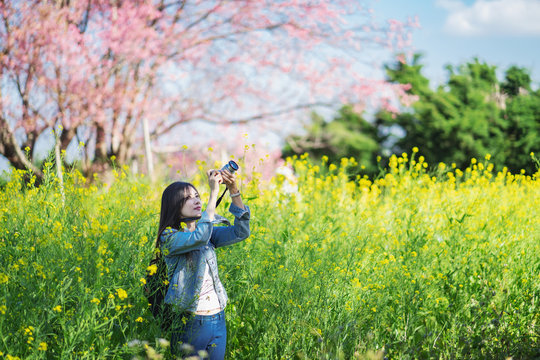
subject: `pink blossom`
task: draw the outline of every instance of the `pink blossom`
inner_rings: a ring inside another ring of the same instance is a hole
[[[404,22],[393,19],[377,24],[373,12],[347,0],[288,0],[186,1],[181,8],[173,2],[165,9],[160,9],[161,0],[145,0],[116,1],[106,0],[73,1],[63,7],[51,1],[31,0],[23,1],[7,0],[0,3],[0,13],[9,26],[0,25],[0,49],[6,54],[0,57],[2,79],[13,88],[24,83],[25,93],[12,93],[20,98],[5,103],[4,108],[15,130],[38,136],[50,124],[61,124],[66,128],[84,129],[96,141],[96,134],[105,131],[119,142],[113,145],[108,135],[105,146],[111,154],[123,146],[138,146],[142,118],[149,119],[154,141],[186,122],[199,119],[227,122],[242,119],[237,114],[250,114],[250,109],[264,115],[311,102],[367,104],[368,98],[375,103],[389,91],[409,102],[413,99],[395,86],[367,78],[356,65],[369,57],[368,48],[385,44],[390,51],[411,46],[410,28],[419,26],[417,17]],[[26,108],[16,108],[24,95],[29,102]],[[365,25],[349,24],[354,17],[365,20]],[[231,109],[215,120],[216,109]],[[267,116],[275,121],[285,121],[286,118]],[[382,105],[389,106],[389,101],[382,99]]]

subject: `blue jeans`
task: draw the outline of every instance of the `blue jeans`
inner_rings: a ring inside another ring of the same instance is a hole
[[[208,353],[209,359],[213,360],[224,359],[226,344],[226,331],[225,312],[224,310],[219,313],[214,315],[193,315],[179,314],[175,316],[171,339],[171,351],[173,355],[180,356],[186,356],[197,355],[198,351],[204,350]],[[189,344],[192,348],[188,346],[183,344]]]

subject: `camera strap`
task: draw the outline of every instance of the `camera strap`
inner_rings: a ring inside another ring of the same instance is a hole
[[[217,208],[226,192],[227,192],[228,188],[225,188],[224,192],[222,194],[218,199],[216,203],[216,208]]]

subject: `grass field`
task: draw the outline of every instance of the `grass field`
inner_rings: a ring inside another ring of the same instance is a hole
[[[331,359],[376,358],[405,359],[532,358],[540,354],[540,172],[532,176],[493,171],[488,159],[474,160],[465,172],[442,164],[428,173],[421,157],[414,153],[392,158],[388,168],[376,179],[348,177],[347,173],[358,166],[353,159],[343,159],[341,165],[314,165],[305,157],[288,161],[298,176],[292,182],[279,174],[266,183],[254,173],[242,183],[242,191],[252,213],[250,238],[239,244],[218,250],[220,276],[230,297],[227,309],[228,337],[227,359]],[[39,188],[22,172],[16,172],[0,189],[0,356],[9,359],[104,358],[167,357],[167,334],[162,333],[149,312],[141,289],[158,227],[160,195],[167,183],[152,184],[144,178],[130,175],[128,169],[116,169],[113,181],[91,183],[75,171],[65,173],[65,200],[51,169]],[[208,192],[199,175],[193,180],[202,193]],[[224,204],[219,208],[221,215],[229,215]]]

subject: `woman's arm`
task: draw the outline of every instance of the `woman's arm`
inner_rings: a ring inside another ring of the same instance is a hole
[[[215,227],[211,237],[211,241],[216,248],[233,244],[243,240],[250,236],[250,230],[249,226],[250,212],[249,207],[244,205],[236,183],[236,174],[232,173],[227,170],[220,170],[224,185],[226,185],[232,200],[232,203],[229,210],[235,217],[234,226],[224,227]]]
[[[227,170],[221,170],[222,179],[224,184],[226,185],[232,200],[232,203],[240,209],[245,210],[243,202],[241,198],[241,195],[236,183],[236,173],[231,173]]]
[[[223,181],[222,176],[220,172],[216,170],[209,170],[207,173],[210,189],[210,195],[206,211],[209,217],[210,221],[214,220],[216,205],[217,200],[219,191],[219,184]]]
[[[207,245],[211,238],[213,226],[207,212],[203,212],[202,216],[196,226],[195,231],[191,232],[186,232],[175,230],[165,230],[161,236],[162,246],[165,256],[173,256],[183,254],[199,248],[205,245]]]
[[[229,188],[229,193],[234,196],[231,197],[232,201],[232,205],[233,204],[244,211],[245,207],[242,200],[240,191],[235,187],[231,187],[233,188]],[[234,195],[237,194],[239,195]]]
[[[228,210],[235,216],[234,226],[222,227],[214,227],[211,236],[211,242],[216,248],[231,245],[246,239],[250,236],[250,228],[249,224],[250,218],[250,210],[248,206],[245,206],[243,210],[233,203]]]

